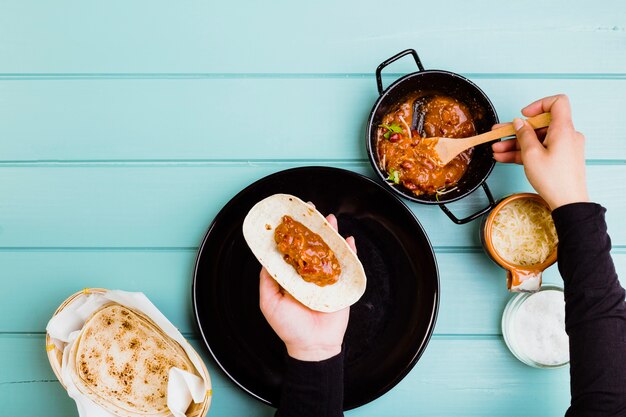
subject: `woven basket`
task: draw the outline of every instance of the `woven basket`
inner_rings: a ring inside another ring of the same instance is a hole
[[[66,388],[62,381],[61,375],[63,351],[57,348],[53,342],[49,334],[46,334],[46,349],[48,358],[52,369],[61,384]],[[212,398],[212,390],[208,389],[203,402],[199,403],[192,402],[186,413],[186,417],[204,417],[208,412]],[[70,296],[58,307],[53,316],[55,316],[73,302],[79,298],[94,293],[104,293],[108,290],[100,288],[86,288],[83,290],[75,293]],[[198,371],[202,372],[203,376],[206,381],[210,381],[210,377],[207,369],[202,359],[187,341],[187,348],[197,356],[203,368]]]

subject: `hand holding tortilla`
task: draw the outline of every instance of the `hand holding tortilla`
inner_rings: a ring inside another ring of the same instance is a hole
[[[289,355],[294,358],[305,361],[318,361],[330,358],[340,353],[343,339],[348,324],[349,312],[349,307],[330,313],[325,313],[312,310],[304,306],[289,294],[282,290],[278,283],[270,276],[266,269],[262,268],[260,275],[260,307],[262,312],[270,325],[285,344]],[[337,229],[337,220],[332,214],[327,217],[328,222]],[[349,246],[356,252],[355,242],[351,236],[346,239]]]
[[[329,222],[311,206],[294,196],[285,194],[275,194],[257,203],[250,211],[244,220],[243,227],[244,238],[256,257],[278,283],[283,288],[297,300],[311,309],[323,312],[335,312],[353,304],[365,293],[366,277],[363,268],[354,251]]]

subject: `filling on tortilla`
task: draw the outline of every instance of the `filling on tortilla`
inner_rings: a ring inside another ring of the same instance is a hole
[[[274,239],[280,252],[287,263],[293,266],[302,279],[322,287],[336,283],[341,273],[341,267],[337,258],[330,248],[319,235],[313,232],[301,223],[286,215],[282,219],[282,223],[275,228]]]

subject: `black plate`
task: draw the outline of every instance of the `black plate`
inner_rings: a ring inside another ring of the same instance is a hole
[[[246,244],[241,230],[244,217],[252,206],[263,198],[276,193],[288,193],[313,202],[322,213],[336,213],[342,236],[353,235],[368,278],[367,290],[361,300],[351,307],[349,326],[345,338],[345,409],[354,408],[376,399],[394,386],[411,370],[422,354],[433,331],[439,305],[439,285],[438,270],[431,245],[419,222],[405,205],[388,191],[372,180],[350,171],[325,167],[304,167],[282,171],[259,180],[236,195],[217,215],[206,234],[197,258],[192,291],[195,315],[204,340],[216,362],[233,381],[255,398],[274,406],[278,404],[286,350],[259,310],[258,289],[260,265]]]

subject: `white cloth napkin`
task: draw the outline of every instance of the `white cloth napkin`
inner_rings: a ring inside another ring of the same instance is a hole
[[[200,375],[203,375],[201,361],[195,352],[191,350],[187,342],[178,330],[149,300],[143,293],[112,290],[104,293],[93,293],[76,298],[62,311],[50,320],[46,329],[56,347],[63,351],[63,358],[61,375],[63,384],[67,387],[68,395],[75,400],[80,417],[116,417],[115,415],[102,408],[80,392],[74,384],[67,366],[67,359],[72,345],[78,336],[86,320],[102,306],[112,301],[141,312],[150,318],[170,337],[178,342],[184,350]],[[174,417],[185,417],[185,413],[192,401],[198,403],[202,402],[207,391],[211,390],[211,382],[186,371],[172,367],[169,372],[167,398],[167,405]]]

